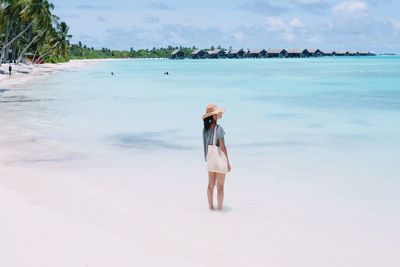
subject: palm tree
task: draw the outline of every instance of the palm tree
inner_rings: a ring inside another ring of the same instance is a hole
[[[22,13],[27,6],[29,6],[30,0],[2,0],[4,8],[4,16],[2,16],[6,26],[6,39],[3,45],[1,52],[1,56],[3,57],[7,49],[32,27],[35,22],[32,18],[23,15]],[[10,37],[12,38],[9,42],[8,39]]]
[[[52,27],[52,22],[54,19],[50,11],[54,9],[54,5],[50,3],[46,0],[30,0],[30,1],[21,12],[22,16],[32,20],[35,24],[34,25],[36,29],[36,34],[25,47],[20,54],[16,62],[20,62],[28,49],[36,40],[48,32]]]
[[[33,22],[31,22],[23,29],[17,34],[17,31],[25,25],[25,23],[21,18],[20,13],[23,8],[23,2],[15,0],[1,0],[1,4],[3,12],[1,19],[3,24],[6,25],[5,30],[5,40],[2,48],[0,54],[0,65],[8,52],[9,47],[19,38],[32,26]],[[14,33],[16,36],[12,37]],[[10,41],[9,38],[13,38]]]
[[[69,56],[69,51],[70,45],[69,41],[72,37],[73,36],[69,34],[69,27],[65,22],[61,22],[61,23],[57,25],[57,41],[58,55],[62,56],[65,58]]]
[[[73,36],[68,34],[69,30],[69,29],[68,25],[64,22],[58,23],[56,29],[51,32],[49,39],[47,42],[47,44],[44,48],[44,53],[39,56],[43,59],[49,56],[55,55],[55,56],[63,58],[69,58],[70,48],[70,46],[69,39]]]
[[[43,56],[48,54],[60,58],[69,58],[69,53],[70,47],[69,40],[72,36],[68,34],[69,29],[68,25],[64,22],[59,23],[59,18],[52,13],[54,6],[47,0],[0,0],[0,64],[6,59],[10,59],[20,62],[27,52],[34,52],[34,58],[38,54]]]

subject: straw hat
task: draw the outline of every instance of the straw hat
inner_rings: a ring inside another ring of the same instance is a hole
[[[220,108],[216,105],[214,104],[210,104],[208,105],[207,105],[205,114],[203,114],[202,118],[203,120],[208,117],[214,115],[221,114],[226,111],[225,110],[225,109]]]

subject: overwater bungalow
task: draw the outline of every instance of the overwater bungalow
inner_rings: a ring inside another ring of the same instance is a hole
[[[222,49],[213,49],[215,50],[211,50],[207,51],[208,57],[211,58],[221,58],[225,57],[225,51]]]
[[[359,51],[359,55],[362,56],[367,56],[372,55],[372,53],[368,51]]]
[[[264,49],[248,49],[247,54],[246,52],[246,57],[255,58],[263,58],[267,57],[267,53],[268,54],[266,50]]]
[[[180,49],[175,49],[171,54],[171,59],[184,59],[185,55],[185,53]]]
[[[288,53],[286,49],[276,48],[271,48],[267,50],[267,57],[269,58],[278,57],[282,58],[283,57],[288,57]]]
[[[292,49],[288,49],[287,52],[287,57],[294,58],[300,58],[309,57],[309,52],[305,49],[294,48]]]
[[[374,56],[375,54],[368,51],[360,51],[338,50],[329,50],[323,51],[319,49],[315,48],[309,48],[303,49],[295,48],[291,49],[275,48],[268,49],[229,49],[231,50],[217,49],[210,50],[198,49],[194,50],[191,54],[192,58],[196,59],[213,58],[275,58],[279,57],[282,58],[286,57],[295,58],[316,57],[325,56]],[[170,59],[180,59],[185,58],[185,54],[183,49],[175,49],[171,54]]]
[[[335,55],[335,51],[333,50],[325,50],[322,52],[324,56],[334,56]]]
[[[306,49],[309,53],[309,56],[312,57],[319,57],[324,55],[324,54],[320,49],[314,48],[308,48]]]
[[[207,58],[208,54],[205,50],[201,49],[198,49],[194,50],[191,54],[193,59],[202,59]]]
[[[232,49],[226,54],[228,58],[243,58],[246,53],[243,49]]]
[[[338,50],[340,51],[335,51],[335,54],[333,55],[338,56],[348,56],[349,54],[349,52],[348,51]]]
[[[348,55],[351,56],[359,56],[359,52],[357,51],[348,51]]]

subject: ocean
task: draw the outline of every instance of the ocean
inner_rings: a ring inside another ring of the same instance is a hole
[[[6,174],[33,179],[50,173],[55,180],[61,172],[69,180],[79,179],[89,186],[101,186],[102,192],[113,191],[115,196],[125,195],[127,200],[144,201],[149,209],[145,217],[156,210],[164,214],[163,205],[175,206],[174,214],[179,213],[179,208],[191,210],[207,209],[205,193],[207,182],[202,144],[202,115],[208,103],[215,103],[227,110],[219,122],[226,131],[225,139],[232,166],[232,173],[228,174],[226,182],[226,196],[227,214],[271,223],[271,217],[282,216],[286,222],[307,217],[318,223],[325,218],[353,226],[345,229],[350,233],[357,227],[373,231],[378,228],[373,222],[399,221],[400,147],[400,57],[371,57],[335,57],[292,59],[242,59],[186,60],[141,59],[97,62],[87,67],[66,70],[36,79],[13,90],[0,92],[0,167]],[[9,176],[2,178],[4,183],[21,191],[22,177],[17,184]],[[386,232],[379,241],[368,239],[365,251],[377,244],[384,247]],[[371,258],[360,262],[357,253],[348,258],[351,263],[371,263]],[[392,250],[386,250],[385,258],[395,257]],[[388,226],[393,236],[398,236],[399,231]],[[292,212],[286,214],[284,208],[290,206]]]

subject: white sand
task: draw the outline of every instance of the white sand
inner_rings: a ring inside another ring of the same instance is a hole
[[[395,266],[399,261],[399,231],[390,232],[386,229],[396,229],[399,221],[389,220],[394,214],[381,214],[361,206],[347,205],[339,200],[335,203],[295,193],[308,191],[300,184],[270,182],[263,195],[257,194],[253,187],[262,185],[253,181],[251,186],[243,187],[231,177],[227,185],[227,212],[209,212],[206,207],[204,185],[200,171],[196,180],[187,182],[184,175],[164,175],[164,179],[173,185],[151,176],[139,175],[133,171],[125,172],[108,167],[101,167],[96,170],[50,170],[42,171],[35,169],[1,171],[0,190],[0,209],[3,215],[0,224],[0,246],[2,266],[105,266],[316,266]],[[153,173],[162,176],[162,169]]]
[[[183,162],[179,155],[170,154],[171,159],[150,164],[156,155],[149,154],[127,162],[113,162],[113,157],[99,154],[87,161],[65,163],[52,155],[69,155],[68,147],[53,147],[51,143],[32,137],[27,129],[21,132],[19,126],[0,114],[0,210],[2,214],[0,221],[0,266],[15,267],[50,267],[93,266],[97,267],[166,266],[245,266],[306,267],[367,267],[371,266],[397,267],[400,260],[400,214],[363,199],[350,202],[327,183],[304,184],[300,175],[293,177],[288,176],[284,166],[271,166],[266,173],[258,173],[250,166],[234,164],[234,172],[227,177],[226,212],[208,212],[205,192],[207,180],[200,157],[184,159],[186,166],[172,166],[171,162]],[[90,62],[81,61],[58,65],[46,65],[35,71],[41,74],[60,70],[68,66],[77,67]],[[25,82],[22,77],[33,76],[21,74],[0,83],[7,82],[9,87],[14,81]],[[22,138],[31,140],[32,148],[25,142],[20,145]]]

